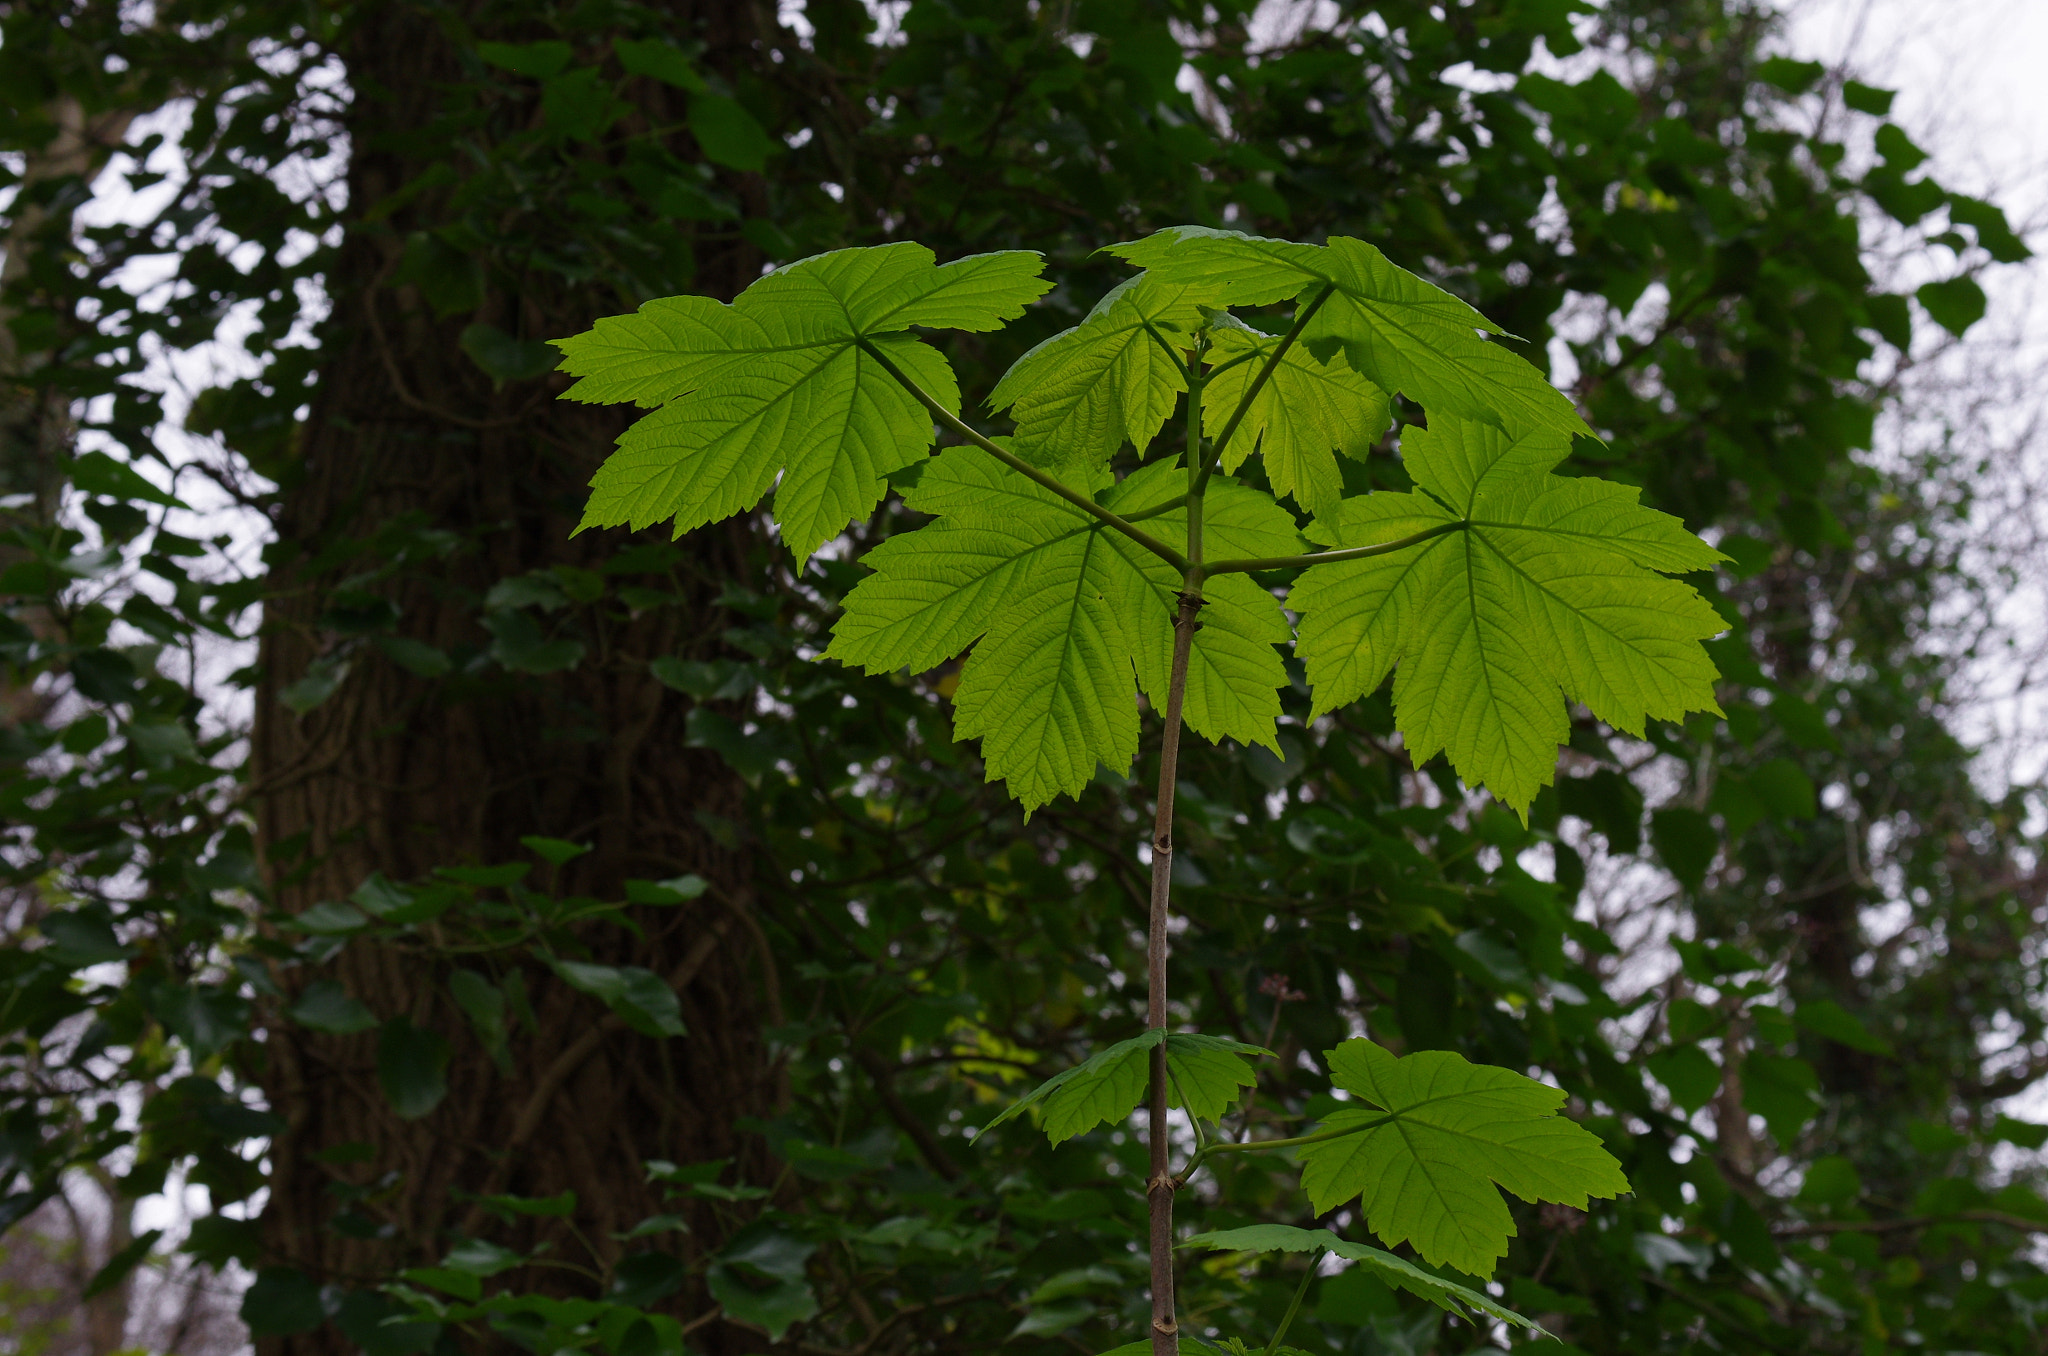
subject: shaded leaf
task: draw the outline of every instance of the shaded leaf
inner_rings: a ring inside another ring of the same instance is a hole
[[[330,1034],[345,1035],[366,1031],[378,1025],[374,1013],[336,981],[324,979],[309,984],[291,1010],[291,1017],[301,1025]]]
[[[301,1272],[291,1268],[272,1267],[261,1270],[242,1298],[238,1313],[254,1337],[284,1336],[309,1330],[325,1320],[326,1310],[319,1286]]]
[[[672,1037],[687,1034],[681,1019],[679,1001],[664,979],[642,967],[617,967],[570,961],[555,961],[552,968],[571,986],[601,999],[633,1029],[652,1037]]]
[[[1800,1026],[1837,1043],[1868,1053],[1889,1056],[1895,1052],[1890,1042],[1870,1032],[1864,1023],[1836,1002],[1824,999],[1800,1004],[1794,1013],[1794,1020]]]
[[[89,1301],[121,1284],[146,1257],[165,1230],[153,1228],[138,1235],[115,1253],[93,1275],[79,1294],[81,1301]]]
[[[1980,285],[1969,276],[1960,277],[1923,284],[1914,294],[1936,322],[1956,336],[1960,336],[1985,315],[1988,301]]]
[[[445,1072],[451,1053],[448,1042],[439,1033],[413,1025],[408,1017],[400,1015],[385,1022],[380,1032],[377,1053],[378,1080],[395,1112],[403,1119],[416,1119],[430,1113],[447,1095]]]
[[[1539,1325],[1479,1291],[1439,1277],[1389,1252],[1347,1240],[1327,1230],[1313,1230],[1275,1224],[1264,1224],[1194,1235],[1178,1246],[1242,1252],[1311,1252],[1323,1250],[1366,1266],[1386,1284],[1403,1289],[1461,1317],[1479,1313],[1540,1334],[1548,1335]]]

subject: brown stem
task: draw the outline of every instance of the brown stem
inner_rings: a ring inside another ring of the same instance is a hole
[[[1165,712],[1151,864],[1151,887],[1148,938],[1148,1026],[1159,1030],[1167,1026],[1167,961],[1173,843],[1172,828],[1183,701],[1192,640],[1201,605],[1199,568],[1190,570],[1179,598],[1172,666]],[[1163,1041],[1151,1050],[1148,1104],[1149,1170],[1147,1188],[1152,1301],[1152,1356],[1179,1356],[1177,1321],[1175,1317],[1173,1203],[1175,1180],[1169,1161],[1167,1050]]]
[[[1187,554],[1174,625],[1174,645],[1165,711],[1153,838],[1147,944],[1148,1028],[1164,1032],[1168,1026],[1168,932],[1172,873],[1174,807],[1184,699],[1192,642],[1202,604],[1204,499],[1203,450],[1203,360],[1208,344],[1200,334],[1187,357]],[[1175,1304],[1173,1198],[1180,1182],[1171,1169],[1168,1112],[1170,1073],[1165,1040],[1151,1048],[1147,1099],[1149,1166],[1147,1188],[1152,1306],[1152,1356],[1178,1356],[1178,1330]]]

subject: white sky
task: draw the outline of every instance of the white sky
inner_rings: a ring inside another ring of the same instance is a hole
[[[1794,0],[1789,40],[1797,54],[1851,67],[1871,83],[1899,90],[1891,115],[1932,157],[1929,169],[1944,185],[1997,201],[2036,250],[2048,255],[2048,0]],[[1973,408],[1977,449],[1993,453],[1998,470],[1985,480],[1986,501],[1977,529],[1986,540],[2020,540],[2019,532],[2048,528],[2048,437],[2035,427],[2048,412],[2048,264],[1993,266],[1981,277],[1991,302],[1986,318],[1933,379],[1936,388],[1905,404],[1923,420],[1989,395]],[[2048,560],[2038,548],[2024,553],[2022,582],[1996,615],[2016,645],[1977,665],[1965,733],[1982,749],[1985,780],[1994,789],[2048,774],[2048,700],[2041,658],[2048,653]]]
[[[1868,82],[1899,90],[1891,116],[1932,156],[1930,170],[1947,186],[1997,201],[2035,250],[2048,255],[2048,0],[1795,0],[1789,40],[1796,54],[1852,67]],[[2001,457],[1979,530],[1992,536],[2048,526],[2048,419],[2048,304],[2048,263],[1993,267],[1983,278],[1991,307],[1948,373],[1996,390],[1995,406],[1978,427]],[[2042,778],[2048,767],[2048,699],[2040,688],[2039,658],[2048,647],[2048,560],[2037,546],[2022,560],[2023,582],[2006,599],[1997,619],[2011,632],[2018,647],[1976,665],[1977,702],[1965,714],[1965,728],[1980,744],[1986,780],[1992,786]],[[2007,1102],[2010,1113],[2035,1121],[2048,1120],[2048,1082]],[[2000,1157],[2003,1168],[2039,1156],[2010,1151]]]

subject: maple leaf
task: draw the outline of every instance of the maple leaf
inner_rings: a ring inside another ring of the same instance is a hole
[[[1100,463],[1127,441],[1142,454],[1173,411],[1186,386],[1186,370],[1179,350],[1189,346],[1187,333],[1201,323],[1203,307],[1215,299],[1216,288],[1203,284],[1171,283],[1140,274],[1107,293],[1081,324],[1052,337],[1025,353],[1001,379],[988,400],[992,410],[1009,410],[1017,426],[1013,443],[1021,457],[1045,467]]]
[[[1121,1122],[1137,1107],[1147,1091],[1150,1050],[1165,1043],[1170,1077],[1169,1105],[1214,1122],[1235,1099],[1240,1088],[1257,1080],[1244,1055],[1272,1057],[1271,1050],[1224,1038],[1152,1028],[1139,1035],[1105,1048],[1078,1065],[1054,1076],[1002,1111],[978,1132],[976,1139],[1035,1106],[1041,1109],[1041,1126],[1053,1145],[1100,1125]]]
[[[989,779],[1004,779],[1027,810],[1083,789],[1099,764],[1123,772],[1135,756],[1138,738],[1137,690],[1163,703],[1170,665],[1173,618],[1182,581],[1172,569],[1096,519],[973,447],[959,447],[931,461],[904,494],[908,506],[939,518],[870,552],[862,560],[876,572],[847,596],[827,656],[872,672],[930,668],[974,645],[955,694],[956,737],[980,737]],[[1207,605],[1192,648],[1184,719],[1203,736],[1276,746],[1277,690],[1287,678],[1275,646],[1290,634],[1276,598],[1239,575],[1205,584]],[[1220,478],[1208,487],[1205,531],[1218,549],[1262,555],[1299,548],[1293,521],[1270,497]],[[1186,473],[1170,459],[1143,468],[1114,487],[1097,471],[1092,482],[1106,507],[1135,512],[1169,502]],[[1152,514],[1145,525],[1167,543],[1185,546],[1186,508]]]
[[[1344,360],[1321,360],[1299,343],[1289,348],[1262,387],[1250,396],[1243,418],[1223,450],[1219,466],[1233,472],[1255,451],[1261,456],[1275,494],[1290,496],[1313,515],[1333,510],[1344,489],[1335,451],[1362,461],[1392,422],[1390,399]],[[1207,425],[1221,430],[1250,392],[1258,374],[1284,340],[1230,320],[1215,327],[1206,360],[1217,368],[1204,383],[1203,402]]]
[[[1591,432],[1568,399],[1526,360],[1474,333],[1502,334],[1501,329],[1459,298],[1390,263],[1373,245],[1348,237],[1331,237],[1326,246],[1313,246],[1194,226],[1178,226],[1137,241],[1108,246],[1107,251],[1145,269],[1161,282],[1212,288],[1218,306],[1259,305],[1328,293],[1300,337],[1313,350],[1341,348],[1354,368],[1383,390],[1401,392],[1436,414],[1447,412],[1514,430],[1549,429],[1569,434]]]
[[[1611,726],[1640,736],[1647,718],[1678,720],[1691,711],[1718,711],[1711,688],[1717,674],[1698,641],[1727,629],[1725,620],[1690,586],[1657,573],[1705,569],[1724,558],[1671,517],[1641,506],[1634,488],[1548,473],[1569,449],[1566,434],[1538,430],[1513,439],[1495,427],[1437,415],[1429,428],[1403,432],[1402,458],[1418,489],[1347,500],[1307,530],[1310,538],[1333,547],[1359,547],[1438,530],[1442,534],[1402,552],[1308,568],[1290,593],[1289,606],[1301,614],[1297,652],[1306,664],[1317,716],[1374,690],[1398,661],[1394,698],[1398,727],[1417,766],[1442,750],[1467,784],[1483,784],[1520,813],[1553,778],[1557,747],[1570,735],[1564,697],[1580,701]]]
[[[1369,1227],[1387,1244],[1411,1243],[1426,1262],[1488,1276],[1516,1230],[1496,1186],[1531,1202],[1556,1202],[1584,1209],[1590,1197],[1613,1197],[1630,1189],[1617,1163],[1591,1132],[1557,1114],[1565,1093],[1508,1070],[1472,1064],[1450,1051],[1425,1051],[1400,1058],[1360,1037],[1326,1052],[1332,1081],[1380,1110],[1344,1109],[1325,1118],[1322,1133],[1343,1132],[1299,1148],[1304,1188],[1319,1214],[1358,1196]]]
[[[903,332],[913,325],[989,331],[1047,290],[1039,254],[1021,251],[975,256],[937,267],[923,245],[903,244],[825,253],[778,270],[753,283],[730,306],[699,296],[651,301],[634,315],[608,318],[584,334],[555,342],[564,354],[562,369],[582,378],[567,394],[572,399],[660,406],[633,426],[597,473],[580,528],[673,521],[675,535],[754,507],[774,487],[774,518],[798,562],[880,501],[887,474],[919,460],[932,442],[931,414],[886,370],[884,356],[952,411],[959,407],[958,387],[945,357]]]

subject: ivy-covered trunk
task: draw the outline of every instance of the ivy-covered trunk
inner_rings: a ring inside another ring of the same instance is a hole
[[[585,483],[625,422],[618,414],[558,404],[555,377],[491,378],[462,346],[466,327],[483,324],[512,343],[579,330],[617,294],[469,243],[455,225],[462,204],[437,188],[384,215],[378,207],[449,153],[447,137],[429,133],[451,83],[467,77],[438,17],[422,8],[386,5],[360,19],[344,44],[353,96],[346,237],[327,283],[333,302],[318,388],[284,504],[263,644],[251,781],[275,918],[348,897],[373,877],[418,883],[446,870],[530,863],[523,886],[556,897],[626,898],[628,881],[701,876],[710,888],[684,904],[634,909],[631,923],[588,928],[586,962],[651,969],[677,991],[686,1039],[639,1035],[522,949],[459,956],[352,940],[326,966],[297,969],[265,1037],[263,1083],[289,1128],[272,1141],[264,1259],[322,1283],[361,1284],[439,1260],[462,1234],[517,1247],[553,1239],[552,1256],[606,1274],[624,1248],[613,1237],[661,1208],[645,1163],[746,1157],[733,1122],[773,1101],[761,1043],[760,955],[737,828],[744,786],[714,754],[685,746],[689,700],[652,676],[652,660],[711,658],[731,621],[717,599],[748,568],[752,535],[736,524],[620,561],[618,533],[571,534]],[[353,1033],[283,1018],[310,981],[336,981],[383,1025]],[[496,1056],[449,986],[458,965],[506,995],[506,1045]],[[576,1193],[569,1216],[489,1213],[478,1196],[555,1197]],[[697,286],[731,288],[759,266],[744,252],[703,260]],[[356,1349],[330,1324],[266,1345],[293,1354]],[[591,848],[556,868],[521,845],[532,834]],[[719,1242],[708,1216],[675,1242],[686,1255]],[[529,1277],[531,1289],[589,1288],[573,1271]],[[445,1094],[435,1100],[434,1065],[445,1059]]]

